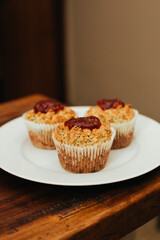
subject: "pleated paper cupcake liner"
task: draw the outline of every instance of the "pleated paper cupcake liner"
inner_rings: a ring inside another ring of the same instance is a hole
[[[112,144],[116,132],[115,132],[114,128],[111,128],[112,132],[111,140],[101,144],[100,146],[95,144],[96,145],[85,147],[78,147],[58,142],[54,137],[53,133],[53,138],[58,154],[61,166],[65,169],[71,172],[78,173],[89,173],[98,171],[104,168],[106,164],[108,157]]]
[[[131,143],[133,136],[136,120],[138,115],[138,111],[134,109],[135,116],[134,117],[131,121],[127,122],[119,123],[111,123],[111,125],[116,131],[116,135],[113,142],[112,149],[116,149],[125,147],[129,145]]]
[[[42,124],[36,123],[32,121],[26,120],[24,116],[23,115],[24,122],[27,128],[30,139],[34,146],[39,147],[37,148],[50,149],[55,149],[55,145],[53,140],[52,137],[53,134],[58,124]]]

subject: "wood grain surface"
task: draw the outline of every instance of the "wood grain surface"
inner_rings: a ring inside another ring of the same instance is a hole
[[[26,111],[32,108],[35,103],[43,99],[49,98],[41,94],[35,94],[26,97],[15,100],[1,104],[0,105],[0,125],[1,125],[8,121],[21,115]]]
[[[86,240],[91,239],[97,240],[101,239],[103,240],[118,239],[133,230],[142,225],[154,217],[160,215],[160,167],[153,171],[135,179],[125,181],[118,183],[86,187],[69,187],[41,184],[25,180],[12,175],[0,169],[0,239],[5,240],[10,239],[14,240],[27,239],[34,240],[53,239],[60,240],[71,239],[75,240],[80,239]],[[0,105],[0,123],[7,121],[7,113],[9,120],[17,116],[25,111],[44,96],[40,95],[32,95],[32,96]]]

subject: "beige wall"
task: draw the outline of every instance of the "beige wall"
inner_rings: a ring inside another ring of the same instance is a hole
[[[66,14],[65,18],[66,28],[66,53],[67,75],[67,87],[68,91],[67,98],[68,102],[74,105],[86,105],[90,104],[95,105],[98,98],[115,98],[119,97],[127,103],[130,103],[142,113],[160,121],[160,0],[70,0],[66,0]]]

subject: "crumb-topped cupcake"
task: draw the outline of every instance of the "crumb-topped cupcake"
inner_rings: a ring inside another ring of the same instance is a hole
[[[136,117],[138,113],[137,110],[132,109],[130,104],[125,104],[119,99],[112,99],[108,100],[106,99],[102,99],[97,101],[97,106],[93,107],[90,108],[87,113],[87,116],[97,116],[102,122],[106,123],[110,123],[112,127],[116,129],[116,134],[112,147],[112,149],[116,149],[125,147],[129,145],[132,140],[135,125]]]
[[[63,168],[71,172],[78,173],[89,173],[98,171],[104,168],[106,164],[110,150],[115,134],[115,129],[111,128],[109,124],[101,124],[100,120],[96,117],[92,116],[91,117],[87,117],[73,118],[66,122],[58,125],[54,133],[53,137],[56,147],[61,165]]]
[[[34,107],[23,115],[25,123],[27,127],[30,138],[33,144],[37,147],[47,149],[55,149],[55,146],[52,137],[52,135],[56,128],[59,123],[64,122],[68,120],[76,115],[74,111],[69,108],[68,108],[61,104],[52,100],[43,100],[37,103],[36,103]]]

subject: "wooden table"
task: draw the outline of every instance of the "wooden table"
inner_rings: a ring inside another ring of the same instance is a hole
[[[14,176],[0,169],[0,238],[5,240],[10,239],[28,239],[26,240],[39,239],[59,239],[63,240],[68,239],[80,239],[87,240],[91,239],[96,240],[101,239],[103,240],[118,239],[133,230],[142,225],[154,217],[160,214],[160,167],[153,171],[140,177],[122,182],[97,186],[83,187],[69,187],[49,185],[32,182]],[[28,109],[32,107],[34,103],[45,97],[41,95],[34,95],[0,105],[0,125],[5,122],[20,115]]]

